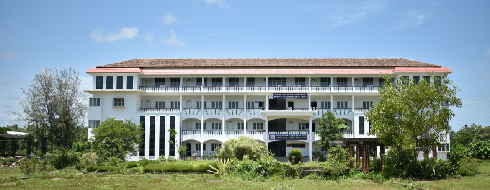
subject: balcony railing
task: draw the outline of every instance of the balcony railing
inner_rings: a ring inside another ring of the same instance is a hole
[[[150,92],[263,92],[267,91],[274,92],[329,92],[348,92],[352,91],[367,92],[377,92],[381,86],[374,86],[370,85],[364,86],[325,86],[302,86],[298,85],[290,86],[268,86],[270,87],[262,86],[220,86],[222,85],[216,86],[166,86],[163,85],[159,86],[139,86],[139,90]]]
[[[307,130],[286,130],[284,131],[269,131],[269,134],[289,134],[287,135],[292,134],[309,134],[309,131]]]
[[[199,108],[185,108],[183,109],[183,113],[184,115],[193,116],[200,115],[201,111],[201,109]]]
[[[352,112],[352,108],[334,108],[333,110],[336,115],[344,116],[350,114]]]
[[[368,109],[370,108],[354,108],[354,112],[360,113],[364,113],[370,110]]]
[[[162,112],[179,112],[180,110],[180,108],[140,108],[140,111],[143,112],[159,113]]]

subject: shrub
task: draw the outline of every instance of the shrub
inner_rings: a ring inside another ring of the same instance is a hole
[[[297,164],[301,162],[303,158],[303,156],[300,150],[298,149],[291,149],[287,156],[288,157],[288,161],[293,164]]]
[[[115,171],[116,169],[116,167],[110,166],[98,166],[97,169],[98,172],[106,172]]]
[[[477,174],[478,172],[478,168],[480,165],[480,160],[473,158],[465,158],[461,160],[461,161],[459,169],[457,171],[460,175],[465,176],[473,176]]]
[[[329,149],[329,153],[327,156],[327,161],[322,164],[324,173],[328,176],[334,178],[344,175],[349,171],[349,168],[350,160],[348,160],[349,155],[348,151],[344,148],[338,145],[336,147],[332,147]]]
[[[114,157],[108,157],[104,163],[102,164],[105,166],[111,166],[118,167],[121,162],[123,162],[123,160],[118,157],[116,157],[112,156]]]
[[[92,172],[97,170],[97,166],[95,165],[89,165],[86,167],[87,171]]]
[[[286,173],[285,172],[285,166],[290,168],[290,164],[283,164],[275,159],[271,155],[256,161],[251,160],[246,157],[242,160],[233,160],[229,167],[229,173],[232,173],[234,175],[239,176],[245,179],[250,179],[263,177],[278,176],[284,177]],[[297,170],[293,171],[293,175],[297,176]]]
[[[52,152],[52,154],[48,157],[52,166],[59,170],[60,169],[70,166],[75,166],[79,161],[79,157],[76,152],[71,149],[67,149],[63,148],[62,149],[58,149]]]
[[[50,165],[48,161],[44,160],[40,160],[36,158],[38,157],[33,156],[33,157],[24,161],[20,166],[21,171],[26,175],[29,176],[29,175],[41,172],[45,172],[54,170],[54,167]]]
[[[377,158],[372,160],[371,159],[370,166],[370,171],[379,172],[383,171],[382,170],[382,167],[381,158]]]
[[[266,145],[258,141],[245,136],[241,136],[237,139],[233,139],[226,141],[218,151],[216,156],[221,159],[225,159],[236,158],[242,160],[245,155],[248,155],[249,158],[253,160],[258,160],[271,154],[268,152]]]
[[[212,161],[181,161],[177,162],[170,162],[158,164],[152,164],[145,166],[144,165],[143,171],[152,173],[159,172],[207,172],[208,169],[210,169],[209,165],[212,165],[213,167],[217,167],[216,162]]]
[[[81,155],[80,162],[78,163],[76,168],[79,170],[83,170],[81,169],[85,168],[90,165],[97,165],[98,156],[97,155],[95,152],[88,152]]]
[[[471,143],[469,146],[470,153],[471,157],[481,159],[490,159],[490,142],[486,141],[478,140],[478,141]]]

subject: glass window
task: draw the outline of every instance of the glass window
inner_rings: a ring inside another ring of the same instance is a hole
[[[113,89],[113,76],[107,76],[106,79],[106,89]]]
[[[264,128],[263,127],[263,123],[253,123],[253,130],[263,130]]]
[[[221,130],[222,128],[222,123],[212,123],[212,128],[210,129],[215,130]]]
[[[363,85],[364,87],[368,86],[372,86],[373,84],[373,78],[363,78]]]
[[[90,99],[90,104],[88,105],[93,106],[100,106],[100,98],[90,98],[89,101]]]
[[[238,127],[239,131],[240,129],[243,130],[244,128],[244,123],[238,123]]]
[[[373,103],[372,101],[368,102],[363,102],[363,109],[370,109],[372,107]]]
[[[402,76],[402,84],[407,84],[409,79],[409,77],[407,76]]]
[[[100,120],[89,120],[88,123],[88,128],[97,128],[100,123]]]
[[[165,127],[165,116],[160,116],[160,130],[159,147],[159,156],[165,155],[165,132],[166,134]]]
[[[156,101],[155,104],[155,108],[160,108],[161,109],[165,108],[165,102],[163,101]]]
[[[222,85],[223,78],[212,78],[212,86],[222,86],[223,84]]]
[[[441,76],[435,76],[434,79],[434,84],[437,84],[435,85],[441,86]]]
[[[229,86],[238,86],[239,84],[239,78],[229,78]]]
[[[251,77],[253,78],[247,78],[247,86],[254,86],[255,84],[255,78]]]
[[[321,79],[320,77],[320,82],[321,80],[320,85],[323,86],[330,86],[331,85],[330,82],[331,82],[329,77],[322,77]]]
[[[309,123],[299,123],[299,130],[309,130]]]
[[[220,147],[221,147],[221,144],[217,143],[212,143],[211,146],[212,151],[214,151]]]
[[[116,107],[124,107],[124,98],[114,98],[113,101],[113,106]]]
[[[359,116],[359,134],[364,134],[364,116]]]
[[[230,101],[229,103],[229,107],[227,108],[238,108],[238,101]]]
[[[195,148],[196,146],[195,150],[197,151],[200,151],[201,149],[201,144],[200,143],[196,143],[196,144]]]
[[[180,103],[181,102],[173,101],[171,103],[171,108],[174,109],[180,109]]]
[[[123,89],[123,76],[117,76],[116,79],[116,89]]]
[[[331,102],[321,102],[321,108],[326,109],[330,109],[331,107]]]
[[[150,116],[150,129],[149,150],[149,156],[155,156],[155,126],[155,116]]]
[[[179,86],[180,86],[180,78],[171,78],[170,81],[171,79],[170,83],[171,81],[170,86],[174,87]]]
[[[200,130],[201,128],[201,123],[195,123],[195,128],[196,130]]]
[[[133,89],[133,76],[127,76],[127,85],[126,89]]]
[[[207,78],[204,78],[204,85],[202,82],[202,78],[196,78],[196,86],[206,86],[207,84]]]
[[[268,86],[286,86],[286,78],[272,77],[273,78],[269,78],[268,81]]]
[[[384,80],[383,78],[379,78],[379,85],[380,87],[383,86]]]
[[[341,77],[337,78],[337,86],[347,86],[347,78],[345,77]]]
[[[414,83],[417,84],[418,84],[418,83],[420,80],[420,76],[413,76]]]
[[[96,89],[103,89],[103,76],[96,76]]]
[[[305,86],[305,78],[303,77],[296,77],[295,80],[295,86]]]
[[[423,79],[429,82],[430,82],[430,76],[423,76]]]
[[[338,101],[337,104],[337,108],[342,109],[348,108],[347,107],[347,101]]]
[[[155,78],[155,86],[164,86],[165,84],[165,78]]]
[[[254,109],[255,108],[255,104],[254,101],[248,101],[247,104],[247,109]]]
[[[211,104],[211,108],[218,109],[222,109],[222,102],[220,101],[212,101]]]

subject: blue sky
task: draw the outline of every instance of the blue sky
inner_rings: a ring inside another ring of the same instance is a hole
[[[61,68],[74,67],[81,75],[84,89],[89,87],[92,80],[85,72],[95,66],[137,58],[325,58],[383,58],[400,57],[439,65],[450,68],[453,72],[450,77],[461,91],[457,94],[463,101],[463,108],[455,110],[457,116],[451,121],[454,131],[470,123],[490,125],[490,40],[490,1],[455,1],[433,0],[423,1],[393,0],[343,1],[339,0],[323,1],[296,1],[290,0],[256,1],[205,0],[157,1],[13,1],[0,1],[0,110],[0,126],[18,123],[10,120],[14,117],[8,111],[19,111],[18,98],[22,98],[22,88],[28,88],[35,74],[46,68]]]

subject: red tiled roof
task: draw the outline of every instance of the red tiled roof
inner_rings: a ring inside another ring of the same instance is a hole
[[[401,58],[218,58],[214,59],[135,59],[99,66],[96,68],[181,68],[204,67],[275,67],[440,67],[442,66]]]

